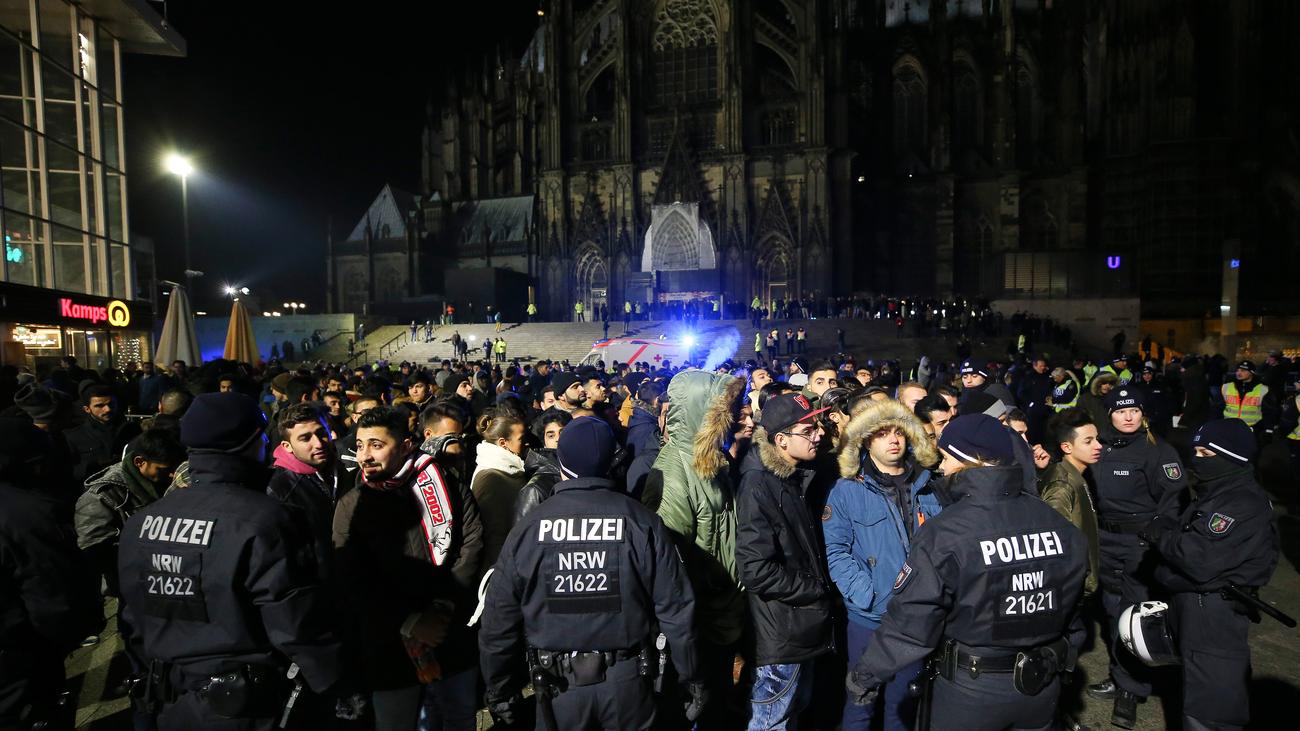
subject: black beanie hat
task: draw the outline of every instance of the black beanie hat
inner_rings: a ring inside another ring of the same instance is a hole
[[[981,413],[955,417],[942,432],[938,445],[940,449],[963,462],[971,463],[982,460],[997,460],[1004,465],[1014,463],[1015,457],[1014,449],[1011,441],[1012,433],[995,418]]]
[[[253,399],[241,393],[229,392],[225,393],[206,393],[198,396],[181,420],[181,441],[188,448],[230,452],[243,448],[266,427],[266,418]]]
[[[469,376],[461,373],[454,373],[445,380],[443,388],[444,392],[449,393],[455,393],[461,383],[470,382]]]
[[[1192,441],[1193,447],[1200,447],[1211,450],[1218,455],[1240,464],[1249,464],[1257,452],[1257,443],[1252,430],[1243,420],[1233,418],[1210,420],[1198,429]]]
[[[1111,390],[1106,396],[1103,402],[1109,414],[1121,409],[1130,408],[1143,409],[1143,401],[1141,392],[1138,388],[1126,387],[1118,387]]]
[[[607,475],[613,462],[616,445],[616,441],[611,428],[605,421],[594,417],[580,417],[570,422],[561,433],[557,449],[557,456],[561,471],[567,478],[594,477],[603,477]]]
[[[6,473],[18,466],[41,460],[50,454],[52,445],[48,435],[37,427],[30,421],[20,416],[0,417],[0,473]]]
[[[1007,412],[1007,406],[998,398],[982,391],[972,391],[965,394],[959,403],[958,412],[959,416],[975,414],[984,414],[997,419]]]
[[[572,372],[558,371],[551,377],[551,384],[554,388],[554,391],[557,398],[561,396],[571,385],[580,381],[578,375]]]
[[[52,391],[41,386],[34,382],[30,382],[19,387],[14,396],[14,403],[35,423],[47,423],[53,420],[59,412],[60,398]]]

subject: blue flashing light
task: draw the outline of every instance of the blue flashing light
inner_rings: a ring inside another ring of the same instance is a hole
[[[1238,269],[1240,266],[1240,259],[1236,258],[1232,258],[1229,262],[1230,268],[1234,269]]]
[[[683,336],[682,341],[683,344],[686,348],[690,348],[694,346],[696,342],[695,335],[688,334]]]

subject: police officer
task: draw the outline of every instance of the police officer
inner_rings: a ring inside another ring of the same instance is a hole
[[[1144,418],[1143,393],[1136,387],[1116,386],[1102,400],[1110,421],[1098,426],[1105,447],[1100,461],[1090,469],[1096,489],[1101,567],[1102,603],[1112,641],[1110,648],[1110,679],[1088,687],[1089,696],[1102,700],[1113,699],[1112,723],[1123,728],[1133,728],[1136,722],[1137,702],[1152,692],[1148,669],[1114,643],[1118,617],[1124,609],[1150,598],[1150,568],[1149,543],[1139,535],[1146,524],[1155,516],[1162,500],[1174,498],[1187,484],[1176,450],[1149,431]]]
[[[528,513],[510,532],[488,584],[480,638],[481,661],[489,710],[500,723],[514,724],[522,688],[531,678],[539,701],[538,729],[649,729],[655,725],[655,705],[651,690],[652,676],[663,671],[666,659],[654,651],[659,643],[652,629],[657,621],[678,676],[686,681],[690,698],[687,715],[692,721],[704,707],[704,691],[696,669],[693,592],[670,535],[660,519],[606,480],[617,444],[611,428],[598,418],[577,418],[563,430],[557,451],[562,477],[551,497]]]
[[[1143,410],[1150,430],[1162,438],[1167,438],[1169,431],[1172,427],[1172,409],[1170,395],[1163,378],[1153,364],[1147,364],[1143,368],[1137,381],[1130,385],[1142,391]]]
[[[280,722],[303,680],[313,691],[324,692],[339,685],[342,663],[317,575],[310,540],[279,502],[265,493],[269,474],[263,465],[267,448],[266,419],[253,400],[239,392],[200,394],[181,421],[181,439],[188,449],[191,486],[171,492],[129,518],[120,539],[119,572],[122,596],[121,623],[132,652],[148,670],[139,686],[147,703],[159,708],[159,729],[270,729]]]
[[[1078,378],[1073,371],[1058,367],[1052,371],[1051,376],[1053,383],[1053,389],[1050,397],[1050,404],[1057,413],[1077,405],[1081,390]]]
[[[1239,419],[1218,419],[1200,426],[1192,442],[1196,454],[1188,464],[1196,483],[1191,503],[1180,514],[1157,516],[1143,531],[1162,558],[1154,576],[1172,595],[1177,639],[1183,660],[1184,705],[1183,728],[1190,731],[1243,728],[1250,720],[1247,682],[1250,676],[1250,654],[1247,637],[1249,621],[1260,621],[1253,608],[1223,591],[1232,586],[1251,594],[1267,584],[1279,560],[1279,539],[1272,506],[1252,474],[1257,442],[1249,426]]]
[[[1234,418],[1242,421],[1248,426],[1254,428],[1265,420],[1265,400],[1269,393],[1269,387],[1256,379],[1255,366],[1251,360],[1244,360],[1237,365],[1234,381],[1222,385],[1221,389],[1224,405],[1222,418]]]
[[[972,729],[1051,728],[1060,691],[1059,673],[1073,670],[1073,654],[1065,635],[1082,595],[1089,551],[1082,532],[1041,500],[1022,491],[1023,482],[1007,430],[993,417],[979,414],[956,417],[939,438],[943,472],[952,476],[948,489],[957,501],[916,531],[906,562],[894,581],[894,596],[873,641],[848,675],[849,698],[865,705],[894,674],[938,649],[939,671],[931,694],[930,729]]]

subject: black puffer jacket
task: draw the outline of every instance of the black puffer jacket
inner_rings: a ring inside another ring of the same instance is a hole
[[[742,478],[737,493],[737,519],[736,562],[742,583],[746,587],[755,643],[755,662],[759,665],[797,663],[834,651],[832,624],[833,591],[824,562],[825,552],[806,502],[806,491],[814,476],[812,471],[791,466],[782,459],[761,428],[755,431],[753,447],[742,463]]]

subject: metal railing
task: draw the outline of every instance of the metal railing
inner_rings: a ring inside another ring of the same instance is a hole
[[[385,351],[387,348],[387,357],[391,358],[396,352],[409,343],[409,333],[405,329],[378,347],[378,357],[381,361],[385,359]]]

